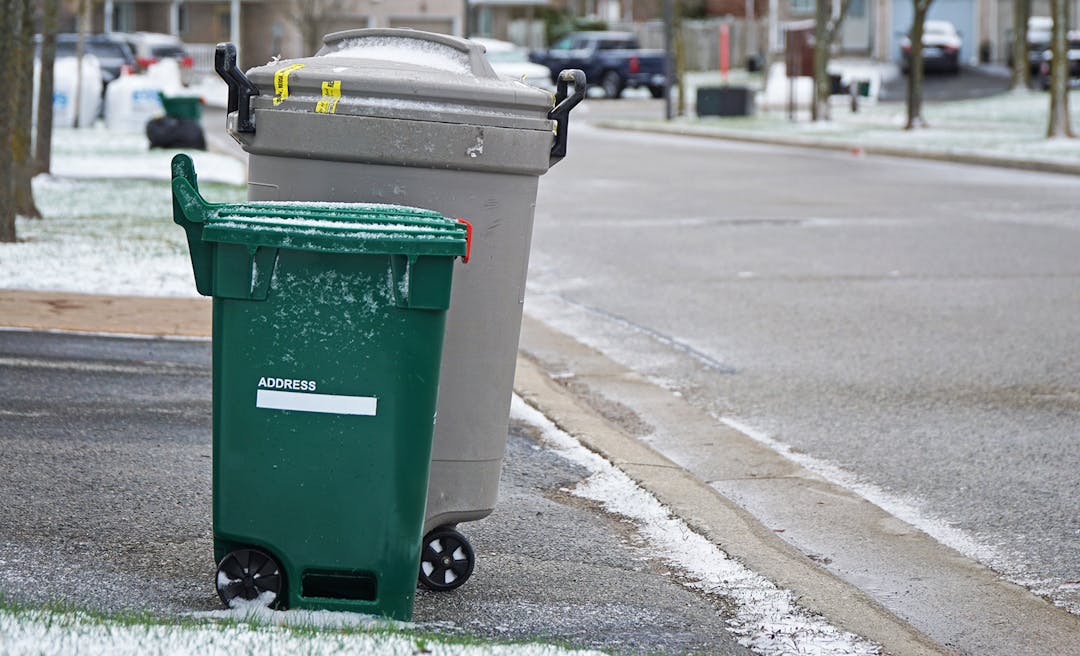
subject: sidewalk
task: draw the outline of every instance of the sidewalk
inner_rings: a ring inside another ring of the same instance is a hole
[[[1080,142],[1068,139],[1045,139],[1049,101],[1046,93],[1034,91],[1012,92],[993,97],[944,103],[924,102],[923,115],[930,127],[910,131],[904,130],[907,112],[903,103],[862,102],[857,113],[851,113],[848,96],[833,96],[831,121],[811,122],[805,110],[799,112],[796,121],[789,120],[786,110],[777,107],[775,98],[771,99],[772,109],[759,108],[766,92],[758,93],[759,110],[750,117],[697,117],[693,115],[696,87],[721,85],[719,73],[694,73],[689,82],[687,110],[691,115],[671,120],[604,120],[595,122],[599,127],[847,151],[856,156],[877,155],[907,157],[1069,174],[1080,174]],[[1071,110],[1072,124],[1080,129],[1080,96],[1074,92]],[[760,85],[760,77],[732,76],[732,84]],[[888,76],[886,68],[875,73]],[[852,75],[858,76],[858,68],[852,68]],[[768,95],[774,95],[773,84]]]

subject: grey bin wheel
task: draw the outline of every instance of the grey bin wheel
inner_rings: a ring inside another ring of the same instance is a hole
[[[462,534],[452,528],[445,526],[433,530],[423,539],[420,562],[419,582],[423,587],[435,591],[447,591],[455,589],[464,584],[472,574],[475,563],[475,555],[470,543]]]
[[[232,551],[223,558],[217,569],[216,584],[218,595],[226,606],[232,607],[237,600],[250,601],[257,601],[266,606],[272,607],[278,602],[282,588],[282,578],[279,565],[272,557],[260,550],[246,548]]]

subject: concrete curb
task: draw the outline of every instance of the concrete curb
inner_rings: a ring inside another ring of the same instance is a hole
[[[692,527],[730,555],[783,587],[794,591],[801,605],[823,616],[831,623],[879,644],[889,654],[926,655],[949,653],[861,591],[820,568],[747,513],[672,461],[613,425],[552,380],[536,362],[519,355],[514,388],[520,396],[563,430],[610,461]],[[752,564],[743,556],[750,552],[755,554]]]
[[[611,461],[697,531],[744,565],[794,594],[800,606],[823,616],[832,624],[880,644],[888,654],[952,653],[1007,654],[1028,653],[1036,644],[1046,653],[1074,653],[1080,619],[940,542],[850,490],[823,478],[685,399],[565,334],[527,315],[524,320],[516,386],[518,393],[564,430]],[[828,536],[828,548],[820,541],[824,533],[804,530],[806,525],[816,526]],[[841,557],[839,566],[831,565],[830,553]]]
[[[1072,164],[1046,161],[1017,159],[996,156],[866,145],[857,142],[835,143],[794,136],[788,137],[760,134],[753,134],[741,131],[707,126],[683,124],[644,124],[638,121],[598,120],[590,124],[599,128],[647,133],[697,137],[769,145],[810,148],[842,152],[858,150],[861,154],[926,160],[1070,175],[1080,175],[1080,164]]]

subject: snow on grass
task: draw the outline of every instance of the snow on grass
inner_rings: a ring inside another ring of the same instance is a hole
[[[797,605],[791,592],[777,588],[774,584],[738,563],[671,513],[654,497],[608,461],[583,446],[574,438],[558,428],[546,417],[514,395],[511,413],[514,418],[537,427],[546,441],[562,456],[586,468],[592,474],[570,493],[597,502],[607,511],[627,518],[634,522],[654,553],[683,574],[690,587],[728,599],[736,605],[735,618],[728,622],[728,628],[743,645],[760,654],[771,655],[791,654],[818,655],[868,655],[881,653],[878,646],[855,635],[838,629]]]
[[[814,123],[804,118],[796,122],[789,121],[785,112],[761,112],[753,116],[725,118],[689,118],[666,123],[658,121],[609,121],[610,125],[654,129],[675,130],[691,134],[778,137],[797,142],[829,144],[834,146],[892,148],[939,154],[950,154],[1036,161],[1061,164],[1080,164],[1080,146],[1075,139],[1045,139],[1049,103],[1048,96],[1040,92],[1017,92],[979,99],[945,102],[925,102],[923,115],[931,127],[915,130],[903,130],[906,116],[904,104],[883,103],[861,107],[858,113],[852,113],[839,106],[833,108],[832,120]],[[1080,125],[1080,91],[1073,93],[1070,105],[1073,125]]]
[[[435,656],[560,656],[568,654],[601,656],[597,651],[574,651],[541,643],[497,645],[464,640],[445,640],[427,635],[406,632],[412,625],[392,624],[350,613],[300,614],[287,621],[267,621],[263,615],[246,616],[238,612],[215,621],[209,619],[168,622],[149,619],[103,618],[79,611],[61,611],[45,609],[21,610],[0,608],[0,653],[10,656],[28,655],[51,656],[144,655],[241,656],[245,654],[263,656],[299,654],[316,655],[402,655],[429,654]],[[273,613],[284,617],[295,612]]]
[[[171,191],[166,181],[78,179],[38,176],[34,181],[35,199],[45,218],[41,220],[17,219],[18,243],[0,245],[0,288],[157,296],[197,296],[184,230],[172,222]],[[243,188],[223,185],[205,185],[208,196],[217,200],[242,200]]]
[[[171,158],[177,151],[150,151],[144,136],[95,129],[55,131],[52,176],[38,176],[34,181],[35,200],[45,219],[39,220],[17,219],[18,243],[0,245],[0,288],[159,296],[195,296],[196,292],[184,231],[173,223],[170,186]],[[210,153],[194,153],[196,170],[207,197],[215,201],[236,202],[244,198],[244,189],[233,184],[244,179],[243,164],[231,158]]]
[[[54,176],[66,178],[110,178],[167,180],[171,178],[170,162],[177,150],[151,149],[145,135],[141,133],[129,133],[107,130],[99,123],[95,127],[84,129],[58,129],[54,130],[51,172]],[[243,163],[231,156],[203,151],[190,151],[200,182],[218,182],[240,186],[246,183],[246,171]]]

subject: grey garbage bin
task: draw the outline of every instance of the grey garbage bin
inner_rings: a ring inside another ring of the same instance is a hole
[[[470,221],[476,238],[470,263],[457,269],[446,327],[419,581],[431,589],[452,589],[462,584],[472,572],[474,553],[455,525],[487,517],[495,507],[507,430],[538,179],[565,154],[569,112],[585,95],[585,76],[580,70],[561,73],[556,96],[523,83],[499,78],[485,59],[482,45],[449,36],[404,29],[364,29],[329,34],[315,57],[276,61],[242,73],[237,67],[235,46],[219,44],[215,68],[230,86],[227,129],[249,154],[249,199],[260,200],[375,202],[418,206]]]

